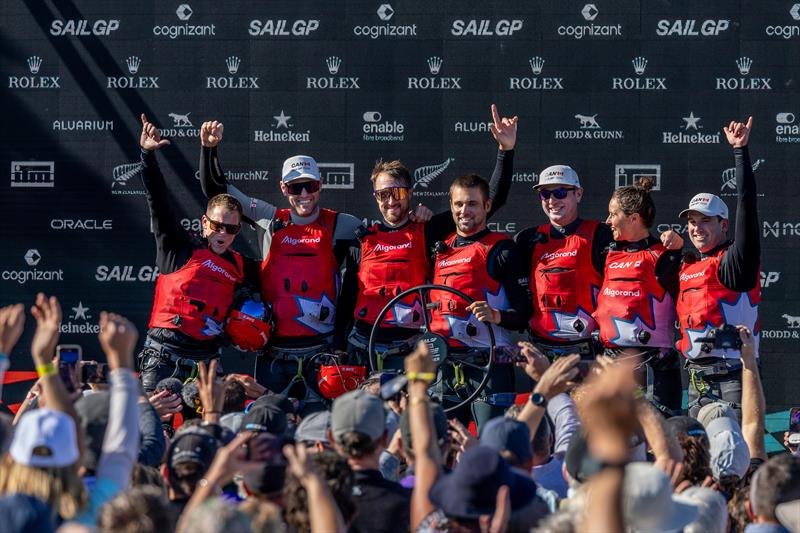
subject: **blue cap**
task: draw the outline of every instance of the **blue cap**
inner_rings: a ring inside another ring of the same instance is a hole
[[[482,429],[480,436],[480,445],[486,446],[499,452],[505,450],[514,454],[521,463],[525,463],[533,458],[533,452],[528,425],[520,421],[506,417],[498,417],[488,421]]]

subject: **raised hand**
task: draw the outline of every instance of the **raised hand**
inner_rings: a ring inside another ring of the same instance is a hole
[[[526,360],[522,361],[517,361],[516,366],[522,368],[529,377],[535,381],[539,381],[544,373],[549,368],[550,363],[546,356],[539,351],[531,342],[521,341],[517,343],[520,348],[520,356]]]
[[[207,147],[216,147],[222,139],[223,136],[224,126],[221,122],[215,121],[206,121],[201,125],[200,132],[200,138],[202,146]]]
[[[10,354],[16,344],[24,329],[25,317],[24,305],[20,303],[0,308],[0,352],[7,355]]]
[[[744,147],[748,144],[749,136],[752,129],[752,124],[753,120],[751,115],[746,124],[732,120],[728,126],[723,128],[725,134],[730,145],[736,148]]]
[[[37,323],[31,347],[31,354],[36,366],[45,365],[52,362],[55,352],[55,348],[59,340],[62,315],[60,304],[55,296],[47,297],[42,293],[38,293],[35,304],[30,310]]]
[[[107,358],[110,369],[123,368],[133,369],[133,353],[139,334],[132,322],[120,315],[103,311],[100,315],[100,331],[98,338],[101,346]]]
[[[140,117],[142,124],[142,131],[140,137],[140,147],[145,150],[152,151],[160,148],[171,143],[166,139],[162,139],[158,130],[154,125],[148,121],[144,113],[142,113]]]
[[[492,103],[491,110],[493,122],[488,125],[493,136],[498,143],[501,150],[506,151],[513,150],[516,142],[518,117],[509,118],[505,117],[501,118],[498,113],[496,105]]]
[[[413,352],[406,357],[404,361],[406,373],[424,374],[436,372],[436,364],[431,358],[427,344],[423,342],[419,342],[414,352]]]
[[[219,420],[224,402],[224,394],[225,388],[222,383],[217,381],[217,369],[218,361],[215,359],[210,362],[207,368],[204,362],[198,362],[198,375],[199,373],[198,385],[200,401],[203,408],[203,415],[204,421],[215,423]]]
[[[268,389],[254,380],[251,376],[243,374],[230,374],[224,377],[224,381],[237,381],[243,386],[246,396],[250,398],[255,399],[267,393]]]
[[[754,337],[750,329],[743,325],[736,325],[742,345],[740,352],[741,352],[741,358],[743,363],[751,367],[756,365],[757,357]]]
[[[183,406],[181,397],[167,390],[163,390],[154,393],[148,397],[148,400],[158,414],[162,421],[169,421],[174,414],[181,411]]]
[[[577,385],[573,381],[579,374],[579,370],[576,365],[580,362],[580,354],[573,354],[558,358],[543,374],[534,389],[534,392],[541,393],[547,400]]]

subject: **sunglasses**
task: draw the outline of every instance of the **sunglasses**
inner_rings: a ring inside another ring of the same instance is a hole
[[[206,215],[206,220],[208,223],[210,229],[214,232],[224,232],[230,235],[234,235],[238,234],[241,228],[241,224],[228,224],[216,221],[212,219]]]
[[[315,192],[319,191],[321,186],[319,181],[306,181],[308,182],[292,183],[286,183],[287,192],[291,195],[301,195],[304,189],[310,194],[317,193]]]
[[[551,196],[555,197],[557,199],[562,199],[566,198],[569,192],[577,189],[573,188],[566,188],[561,187],[554,189],[550,190],[542,189],[538,191],[540,199],[544,201],[549,200]]]
[[[406,187],[390,187],[374,191],[373,195],[377,200],[382,202],[387,201],[390,199],[399,200],[405,199],[409,197],[409,189]]]

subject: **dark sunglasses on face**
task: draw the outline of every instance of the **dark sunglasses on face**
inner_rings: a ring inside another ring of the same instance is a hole
[[[238,234],[241,228],[241,224],[228,224],[216,221],[206,216],[206,220],[208,223],[210,229],[214,232],[221,232],[224,230],[225,234],[234,235]]]
[[[543,189],[539,190],[539,196],[542,201],[550,200],[551,195],[560,200],[566,198],[569,192],[577,189],[573,188],[568,188],[560,187],[555,189],[549,190]]]
[[[292,183],[287,183],[286,186],[287,190],[290,195],[301,195],[304,188],[310,195],[320,190],[320,181],[306,181],[308,182]]]
[[[405,199],[409,197],[409,189],[406,187],[389,187],[383,189],[377,190],[373,192],[374,197],[381,202],[388,201],[390,198],[396,200],[401,200]]]

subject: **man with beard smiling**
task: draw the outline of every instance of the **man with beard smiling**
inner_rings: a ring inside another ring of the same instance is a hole
[[[235,290],[246,282],[257,286],[259,263],[229,249],[239,231],[242,209],[240,202],[228,194],[217,195],[209,200],[206,213],[202,217],[202,237],[190,235],[182,226],[172,206],[163,176],[156,160],[155,151],[171,142],[161,138],[158,129],[141,114],[142,132],[140,137],[142,176],[151,217],[151,227],[156,239],[156,264],[159,270],[149,328],[144,348],[139,357],[142,383],[145,390],[151,392],[160,380],[171,376],[183,380],[195,371],[198,361],[208,363],[219,355],[224,321],[233,302]]]
[[[410,172],[399,160],[389,162],[377,161],[372,173],[373,193],[384,221],[359,229],[359,238],[351,244],[337,320],[337,335],[347,333],[350,319],[355,320],[348,342],[348,352],[365,362],[369,336],[379,313],[393,297],[410,288],[427,283],[431,276],[429,254],[433,244],[446,238],[456,229],[450,210],[435,215],[427,222],[413,221],[408,215],[413,192],[413,180]],[[413,349],[413,340],[419,333],[419,327],[424,323],[421,304],[416,294],[395,305],[385,317],[382,326],[376,335],[376,351],[383,354],[379,361],[380,367],[402,368],[404,355]],[[496,106],[492,104],[490,129],[498,145],[496,163],[489,186],[492,206],[486,217],[490,217],[505,204],[511,186],[518,117],[500,119]]]

